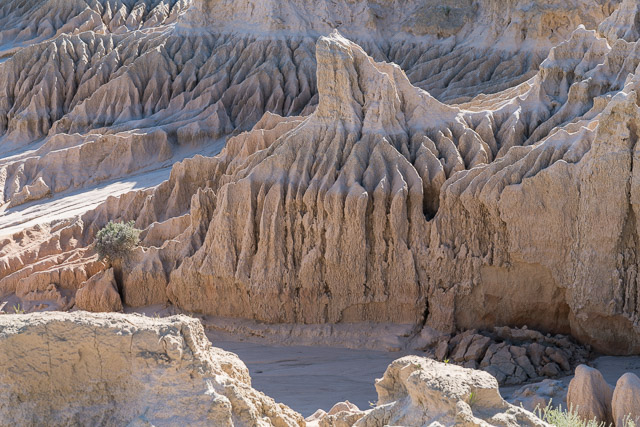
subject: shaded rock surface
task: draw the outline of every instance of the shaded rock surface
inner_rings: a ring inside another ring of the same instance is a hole
[[[632,373],[626,373],[617,381],[612,398],[612,414],[613,420],[616,426],[624,426],[632,422],[636,424],[640,423],[640,378],[636,375]]]
[[[113,312],[121,311],[123,307],[114,273],[113,268],[92,276],[76,293],[75,300],[75,305],[78,309],[93,312]]]
[[[576,369],[574,378],[570,382],[567,395],[567,405],[571,408],[584,420],[595,420],[599,423],[604,423],[609,424],[613,421],[612,416],[612,400],[614,388],[606,383],[601,373],[597,369],[591,368],[585,365],[580,365]]]
[[[471,330],[451,336],[447,335],[436,338],[426,351],[429,356],[438,360],[474,369],[481,369],[493,375],[501,385],[511,385],[540,380],[545,377],[558,377],[572,374],[575,367],[588,361],[590,354],[590,350],[578,344],[570,337],[559,335],[546,335],[534,330],[503,327],[497,327],[490,331],[481,331]]]
[[[57,313],[0,316],[0,420],[11,425],[126,425],[130,424],[225,426],[301,426],[305,423],[300,415],[251,388],[251,381],[245,365],[233,354],[211,347],[198,320],[182,316],[160,319],[114,314],[93,314],[79,312],[70,314]]]

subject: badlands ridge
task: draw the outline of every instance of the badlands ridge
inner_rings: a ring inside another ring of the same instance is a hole
[[[411,357],[394,362],[378,385],[378,406],[365,412],[349,406],[307,421],[321,425],[421,425],[434,421],[425,402],[450,402],[446,424],[544,425],[539,419],[506,403],[497,392],[498,382],[510,384],[569,373],[596,352],[620,355],[640,354],[640,180],[638,160],[640,34],[638,5],[632,0],[411,0],[407,1],[209,0],[0,0],[0,313],[81,310],[107,312],[161,305],[215,319],[231,318],[263,325],[402,325],[406,341],[432,356],[493,374]],[[154,321],[130,315],[48,314],[0,315],[0,349],[0,362],[0,381],[9,385],[0,401],[0,419],[21,419],[28,423],[151,423],[155,425],[303,425],[303,417],[252,389],[245,366],[233,355],[210,348],[199,323],[183,317]],[[142,232],[140,245],[123,262],[100,262],[93,245],[96,233],[110,221],[133,221]],[[93,409],[80,418],[74,407],[54,403],[61,395]],[[198,408],[181,420],[165,401]],[[67,369],[83,373],[76,384],[65,379]]]

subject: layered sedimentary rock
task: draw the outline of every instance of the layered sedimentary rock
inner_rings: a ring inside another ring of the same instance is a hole
[[[552,46],[568,37],[571,30],[581,23],[593,29],[612,12],[616,1],[591,0],[587,2],[525,1],[505,5],[494,0],[454,2],[417,1],[383,4],[372,2],[257,2],[149,0],[138,2],[114,0],[59,2],[29,1],[2,5],[0,47],[7,46],[0,79],[0,154],[0,201],[14,207],[24,203],[167,166],[197,151],[217,153],[219,146],[211,143],[235,130],[249,130],[267,110],[282,115],[309,114],[317,103],[314,54],[316,38],[336,28],[358,41],[377,59],[396,62],[406,71],[411,81],[441,99],[468,98],[481,92],[495,92],[530,78]]]
[[[301,426],[305,423],[300,415],[252,388],[248,370],[236,355],[212,347],[198,320],[182,316],[159,319],[114,314],[100,315],[79,312],[71,314],[0,315],[0,417],[3,425],[131,425],[256,426]]]
[[[118,0],[100,0],[96,1],[76,0],[67,1],[53,0],[46,1],[38,0],[26,0],[0,3],[0,60],[7,58],[23,47],[54,38],[62,34],[76,34],[87,31],[92,31],[103,34],[110,33],[120,33],[137,30],[144,30],[154,27],[168,25],[175,22],[177,18],[191,3],[187,0],[144,0],[140,1]]]
[[[634,71],[638,61],[631,45],[621,42],[611,47],[594,33],[579,28],[569,41],[553,49],[537,77],[511,90],[452,108],[413,87],[398,67],[374,62],[360,48],[337,35],[319,40],[318,49],[319,108],[307,119],[267,117],[253,131],[230,141],[224,154],[212,160],[193,159],[176,170],[172,181],[151,196],[136,195],[100,209],[87,219],[100,218],[108,209],[126,219],[136,218],[142,228],[162,218],[166,199],[195,180],[175,178],[189,167],[207,177],[206,188],[193,193],[189,220],[164,224],[175,232],[163,248],[146,252],[146,265],[132,267],[134,273],[154,263],[164,266],[168,299],[186,309],[221,315],[242,315],[273,322],[331,322],[365,320],[424,323],[439,329],[525,324],[545,330],[572,333],[606,351],[636,351],[634,249],[632,158],[636,112],[634,83],[622,70]],[[607,193],[606,211],[593,201]]]
[[[510,3],[506,8],[514,26],[498,25],[497,4],[488,2],[451,6],[447,16],[424,12],[436,23],[421,29],[409,24],[418,4],[376,6],[337,2],[316,12],[328,22],[308,22],[302,13],[311,4],[198,2],[184,13],[176,26],[137,37],[127,33],[103,36],[122,38],[113,57],[131,58],[126,67],[114,66],[115,75],[54,122],[44,122],[45,145],[65,147],[69,138],[85,141],[104,131],[96,150],[124,137],[123,148],[107,154],[106,172],[127,166],[120,154],[136,140],[141,153],[160,147],[156,154],[170,160],[177,140],[190,144],[194,135],[201,135],[205,144],[236,129],[220,156],[197,156],[174,165],[170,178],[159,186],[110,199],[78,219],[43,225],[4,239],[0,252],[0,295],[54,287],[73,294],[106,266],[95,259],[91,246],[95,233],[109,220],[133,220],[143,229],[142,244],[115,275],[124,305],[137,306],[169,302],[184,310],[270,322],[322,323],[376,321],[425,325],[443,332],[523,325],[548,332],[570,334],[604,352],[627,353],[640,351],[638,335],[636,138],[639,48],[620,13],[610,16],[597,31],[578,26],[570,35],[547,30],[585,23],[594,29],[611,12],[610,3],[580,3],[580,12],[568,13],[554,2]],[[484,60],[502,48],[531,59],[529,71],[511,69],[509,56],[499,56],[510,72],[494,70],[484,77],[466,71],[483,69]],[[30,180],[56,172],[56,168],[35,165],[30,179],[6,178],[20,195],[43,194],[43,185]],[[335,26],[362,43],[364,49],[337,33],[319,39],[314,47],[310,35],[293,42],[303,27],[319,33]],[[422,32],[411,35],[414,51],[400,49],[391,33],[403,27]],[[138,87],[143,58],[153,65],[147,95],[125,88]],[[71,173],[58,180],[70,188],[94,177],[77,178]],[[485,58],[478,62],[455,59],[465,48]],[[55,38],[54,45],[74,36],[91,44],[96,32]],[[463,71],[468,78],[494,85],[495,93],[456,76]],[[515,44],[512,31],[537,28]],[[6,72],[14,67],[20,52],[0,67]],[[135,133],[135,128],[148,128],[151,122],[157,135]],[[434,80],[419,76],[418,65],[433,74]],[[224,21],[216,34],[205,24]],[[449,42],[454,56],[438,50]],[[375,59],[398,59],[399,66]],[[454,106],[440,101],[461,97]],[[455,92],[456,82],[469,91]],[[279,39],[266,36],[277,29]],[[438,70],[454,70],[446,77]],[[238,133],[256,123],[250,132]]]

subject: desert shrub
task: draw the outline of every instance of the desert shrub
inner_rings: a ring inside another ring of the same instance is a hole
[[[574,410],[564,410],[561,406],[558,408],[553,408],[550,401],[546,408],[538,408],[536,411],[536,415],[544,421],[554,426],[561,427],[607,427],[605,423],[600,423],[595,420],[585,421],[580,418]],[[623,423],[623,427],[636,427],[635,423],[630,416],[625,416]]]
[[[583,421],[574,410],[564,410],[561,406],[558,408],[553,408],[550,401],[546,408],[542,409],[539,408],[536,415],[544,421],[554,426],[561,427],[605,427],[605,423],[600,423],[595,420]]]
[[[130,252],[139,244],[139,237],[141,230],[135,228],[133,221],[122,223],[111,221],[96,234],[96,250],[101,260],[105,259],[112,261],[125,259]]]

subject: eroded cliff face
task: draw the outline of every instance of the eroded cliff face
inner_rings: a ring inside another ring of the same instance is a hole
[[[622,69],[635,70],[638,61],[627,44],[611,48],[594,33],[578,29],[570,40],[554,49],[536,77],[516,89],[519,95],[504,103],[503,94],[451,108],[411,86],[399,68],[374,62],[360,48],[337,35],[320,40],[317,47],[320,100],[317,111],[291,130],[292,119],[283,120],[279,137],[266,148],[250,154],[243,163],[237,154],[225,174],[198,195],[197,209],[208,203],[208,227],[197,226],[196,250],[168,274],[168,299],[179,306],[216,315],[251,313],[252,318],[274,322],[333,322],[363,320],[421,323],[440,329],[489,327],[497,324],[533,326],[545,330],[570,332],[604,350],[626,352],[637,351],[636,329],[635,242],[633,163],[637,114],[635,80],[602,82],[602,76],[621,74],[611,69],[616,58],[625,57]],[[210,304],[222,294],[229,304]],[[606,194],[606,206],[594,201]]]
[[[114,274],[124,305],[139,306],[170,302],[183,310],[270,322],[325,323],[371,321],[424,325],[443,331],[525,325],[546,331],[569,333],[605,352],[624,353],[640,352],[638,333],[636,139],[639,48],[626,21],[606,3],[510,2],[503,6],[511,22],[502,22],[497,2],[454,3],[442,22],[420,29],[413,21],[419,8],[440,8],[428,2],[387,3],[339,2],[316,5],[320,19],[309,21],[308,2],[286,3],[195,2],[176,25],[146,34],[101,35],[124,38],[112,48],[133,55],[112,82],[88,93],[88,98],[50,126],[43,147],[72,138],[93,138],[96,149],[109,150],[105,170],[118,175],[126,164],[118,153],[145,159],[144,149],[171,160],[176,138],[192,145],[192,135],[200,134],[204,145],[236,129],[218,157],[195,156],[174,165],[169,179],[158,186],[109,199],[82,217],[29,228],[4,240],[0,249],[0,295],[28,296],[35,307],[54,292],[70,297],[106,266],[96,260],[92,246],[94,234],[109,220],[134,220],[143,231],[142,244]],[[310,34],[321,33],[335,26],[362,43],[363,48],[336,32],[313,43]],[[42,167],[30,194],[43,192],[52,167]],[[155,74],[143,78],[132,71],[147,59]],[[486,93],[447,104],[443,99]],[[125,148],[135,140],[142,151],[133,153]],[[143,97],[136,89],[139,82],[149,83]],[[16,64],[0,64],[0,75]],[[204,24],[220,23],[217,34]],[[129,111],[117,110],[122,96]],[[63,35],[41,48],[64,42]],[[72,37],[97,38],[96,32]],[[401,58],[397,65],[379,60]],[[109,140],[124,147],[113,151]],[[139,136],[133,128],[148,129]]]
[[[146,0],[140,2],[113,0],[62,2],[31,0],[4,4],[0,13],[0,53],[5,60],[0,69],[0,162],[0,201],[12,207],[73,191],[85,191],[101,183],[122,179],[166,167],[195,153],[218,154],[220,143],[213,143],[235,131],[250,130],[266,111],[286,116],[311,113],[317,103],[315,40],[336,28],[359,43],[376,59],[398,63],[412,82],[442,100],[466,99],[479,93],[492,93],[530,79],[552,46],[567,38],[578,24],[595,27],[613,11],[616,1],[593,0],[569,3],[562,1],[496,3],[489,0],[446,3],[431,1],[391,2],[254,2]]]
[[[111,313],[102,315],[77,312],[73,313],[18,315],[0,316],[0,382],[3,386],[0,392],[0,416],[4,425],[41,425],[64,426],[77,424],[86,425],[170,425],[181,424],[199,426],[301,426],[305,423],[299,414],[252,388],[248,370],[236,355],[211,346],[199,321],[185,316],[156,319]]]
[[[321,410],[307,420],[293,410],[252,388],[248,369],[236,355],[214,347],[205,335],[202,324],[196,319],[185,316],[174,316],[163,319],[113,313],[95,314],[80,311],[73,313],[43,313],[0,316],[0,415],[2,425],[27,426],[46,424],[50,426],[89,425],[119,426],[125,425],[250,427],[303,427],[406,425],[427,425],[435,422],[450,426],[464,422],[486,425],[515,426],[548,426],[531,413],[505,402],[500,396],[496,379],[487,373],[436,362],[429,359],[411,356],[395,360],[376,383],[378,402],[373,408],[362,411],[349,403],[338,403],[328,414]]]

